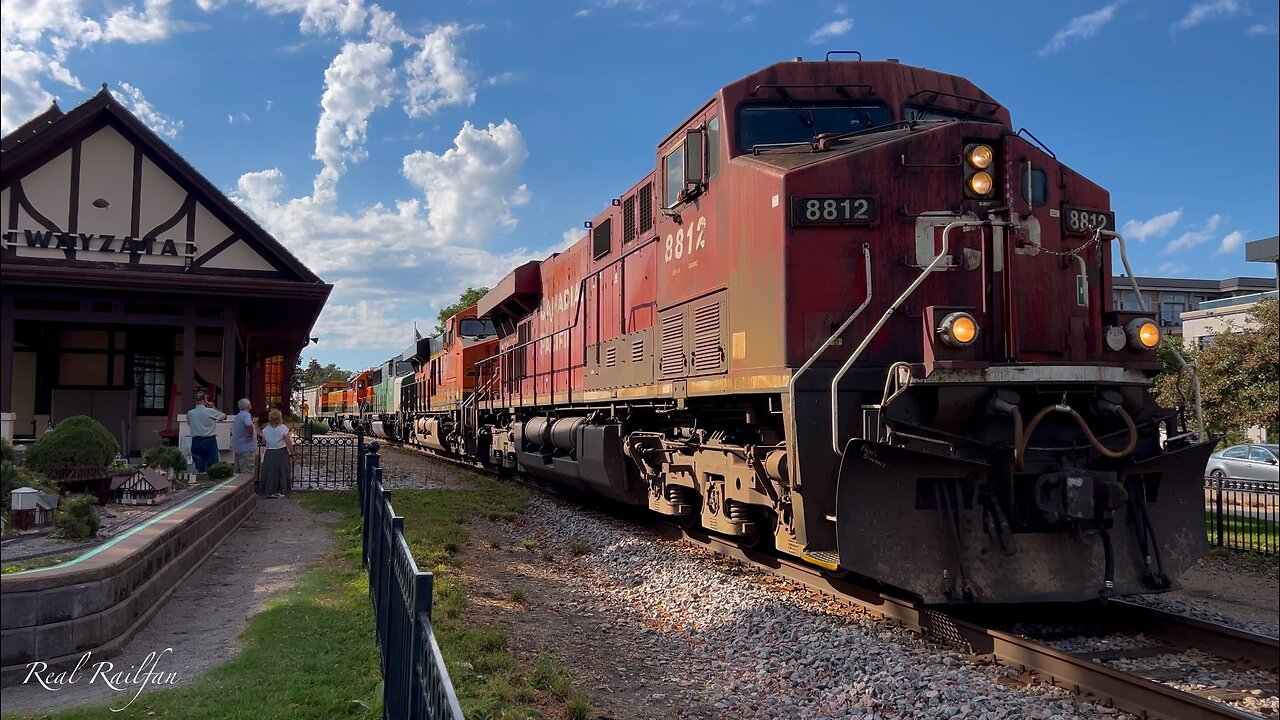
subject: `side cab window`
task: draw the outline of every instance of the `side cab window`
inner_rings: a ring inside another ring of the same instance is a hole
[[[704,121],[686,129],[684,140],[665,155],[662,168],[665,185],[664,207],[672,207],[689,197],[690,192],[700,192],[709,180],[718,174],[721,162],[721,130],[718,115],[710,115]]]

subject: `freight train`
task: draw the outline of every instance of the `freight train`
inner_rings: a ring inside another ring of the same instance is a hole
[[[657,144],[653,167],[586,224],[584,236],[558,254],[519,266],[437,336],[422,340],[383,366],[355,377],[333,422],[634,505],[841,573],[872,579],[934,604],[1073,601],[1167,590],[1205,549],[1201,471],[1214,445],[1180,410],[1158,407],[1150,391],[1161,333],[1151,314],[1112,308],[1113,247],[1125,255],[1107,191],[1061,160],[1026,129],[1015,130],[1008,108],[964,78],[899,62],[832,59],[775,63],[723,87]]]

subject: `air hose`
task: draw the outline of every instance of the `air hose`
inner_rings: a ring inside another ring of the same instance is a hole
[[[1092,447],[1104,456],[1114,459],[1126,457],[1132,453],[1136,447],[1138,436],[1137,429],[1131,417],[1123,407],[1117,406],[1115,411],[1125,423],[1129,434],[1129,440],[1125,448],[1119,451],[1113,451],[1102,444],[1089,427],[1086,421],[1076,410],[1065,404],[1044,406],[1026,426],[1024,432],[1021,427],[1021,413],[1015,413],[1015,468],[1021,470],[1024,462],[1026,446],[1039,423],[1052,412],[1062,412],[1070,415],[1080,427]]]

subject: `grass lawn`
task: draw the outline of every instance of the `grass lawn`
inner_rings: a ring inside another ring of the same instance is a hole
[[[1224,515],[1222,519],[1223,545],[1230,548],[1275,554],[1280,548],[1280,523],[1266,519]],[[1217,546],[1217,519],[1210,513],[1206,513],[1206,527],[1210,544]]]
[[[26,560],[18,561],[0,566],[0,574],[10,574],[23,571],[44,568],[59,564],[83,553],[85,550],[73,550],[68,552]]]

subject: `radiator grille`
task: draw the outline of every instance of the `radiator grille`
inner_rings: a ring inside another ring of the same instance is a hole
[[[723,350],[721,342],[721,319],[720,304],[718,301],[695,309],[693,315],[694,336],[692,365],[695,372],[711,372],[719,369],[723,359]]]
[[[617,362],[617,347],[615,345],[607,348],[605,352],[605,366],[611,368],[616,366]]]
[[[653,183],[648,183],[641,188],[640,193],[639,208],[639,229],[640,233],[645,233],[653,228],[652,206],[652,199]]]
[[[644,359],[644,339],[637,339],[632,341],[631,350],[631,363],[641,363]]]
[[[635,215],[636,211],[636,198],[634,195],[625,199],[622,205],[623,227],[623,243],[629,242],[635,239],[637,235],[636,219]]]
[[[661,329],[661,350],[660,369],[662,375],[667,376],[680,374],[685,366],[685,359],[683,354],[684,338],[684,314],[676,312],[663,318]]]

